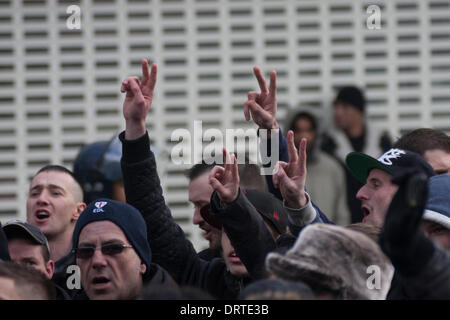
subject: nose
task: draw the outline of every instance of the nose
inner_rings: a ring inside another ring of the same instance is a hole
[[[107,263],[106,259],[101,250],[96,250],[95,249],[94,254],[91,259],[92,259],[92,267],[95,269],[99,269],[105,267]]]
[[[368,196],[366,185],[363,185],[359,190],[356,195],[356,198],[359,200],[368,200],[369,198],[369,194]]]
[[[194,211],[193,220],[193,224],[198,225],[204,221],[200,213],[200,208],[199,206],[195,206]]]
[[[45,205],[49,203],[48,194],[49,193],[45,190],[43,190],[39,195],[37,199],[37,203],[41,205]]]

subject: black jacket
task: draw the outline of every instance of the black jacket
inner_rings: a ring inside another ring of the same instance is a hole
[[[211,249],[213,248],[207,248],[198,253],[198,255],[201,259],[209,261],[215,258],[221,258],[221,248],[217,248]]]
[[[396,271],[391,284],[391,288],[387,297],[388,300],[450,300],[450,253],[438,247],[433,245],[434,250],[431,258],[421,270],[420,272],[411,276],[406,276]]]
[[[248,225],[235,226],[231,219],[222,220],[231,242],[253,279],[249,278],[237,278],[229,273],[223,260],[217,257],[208,262],[200,258],[193,247],[192,243],[186,238],[183,231],[175,222],[165,202],[157,171],[154,155],[150,150],[150,142],[147,134],[136,140],[130,141],[125,140],[124,131],[118,136],[122,142],[123,149],[121,162],[125,191],[127,202],[139,210],[147,224],[148,239],[152,250],[152,260],[167,270],[177,283],[181,286],[194,286],[207,291],[214,297],[220,299],[236,299],[240,291],[246,284],[264,274],[264,262],[259,258],[266,255],[259,253],[263,251],[267,252],[276,247],[273,238],[265,226],[266,233],[262,231],[257,232],[269,241],[262,241],[256,237],[248,239]],[[214,205],[214,199],[212,199],[214,208],[218,209],[218,216],[223,217],[235,207],[248,207],[248,200],[240,195],[237,200],[225,209]],[[252,217],[257,217],[262,220],[256,212]],[[255,225],[262,226],[258,221]],[[244,243],[248,248],[242,248]],[[256,255],[250,256],[254,251]]]
[[[55,270],[53,276],[51,280],[55,284],[57,291],[57,300],[69,300],[73,298],[82,294],[83,289],[69,289],[67,285],[67,281],[69,277],[71,277],[73,273],[67,272],[68,267],[72,265],[76,265],[75,255],[71,251],[55,262]]]

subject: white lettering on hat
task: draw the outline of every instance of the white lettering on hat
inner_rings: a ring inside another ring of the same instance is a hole
[[[105,201],[99,201],[94,204],[97,209],[93,209],[93,213],[97,213],[104,212],[104,210],[102,208],[108,203]]]
[[[392,163],[391,159],[395,159],[399,158],[402,154],[405,154],[405,151],[398,149],[391,149],[384,154],[377,160],[384,164],[389,166],[393,164]]]

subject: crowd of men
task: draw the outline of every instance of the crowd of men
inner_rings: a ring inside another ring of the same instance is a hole
[[[192,167],[187,173],[189,184],[188,198],[194,206],[193,223],[203,230],[209,249],[197,252],[173,217],[165,201],[146,125],[157,81],[157,66],[142,59],[142,77],[127,77],[120,88],[125,95],[123,106],[125,129],[117,138],[85,146],[75,160],[73,171],[57,164],[42,167],[31,180],[26,209],[26,221],[11,220],[0,227],[0,299],[122,300],[137,299],[295,299],[299,300],[312,299],[450,299],[450,137],[438,130],[421,128],[409,132],[393,143],[386,133],[371,126],[365,118],[366,103],[362,91],[355,87],[342,87],[333,103],[335,131],[324,131],[316,115],[302,107],[288,114],[282,129],[277,121],[276,72],[271,71],[269,87],[261,70],[255,66],[254,73],[261,91],[249,92],[243,108],[246,121],[252,120],[260,129],[272,129],[265,144],[268,148],[276,139],[279,149],[279,158],[272,175],[261,176],[258,165],[238,163],[236,155],[223,148],[223,163],[209,164],[208,159]]]

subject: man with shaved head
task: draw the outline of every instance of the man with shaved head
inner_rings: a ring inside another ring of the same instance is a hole
[[[27,222],[39,228],[44,234],[47,237],[50,249],[50,257],[55,263],[55,271],[52,280],[60,286],[66,289],[66,278],[70,275],[66,271],[67,267],[76,264],[74,256],[71,251],[72,247],[72,237],[76,222],[82,211],[87,207],[83,200],[83,192],[81,187],[70,170],[62,166],[56,165],[47,165],[39,170],[31,181],[27,201]]]

